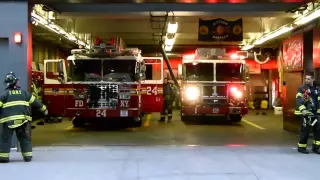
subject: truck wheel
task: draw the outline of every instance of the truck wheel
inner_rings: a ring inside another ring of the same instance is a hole
[[[241,122],[242,118],[242,116],[238,115],[230,115],[230,119],[232,122],[237,123]]]
[[[133,119],[132,127],[141,127],[142,125],[142,118],[140,118],[140,120]]]
[[[190,118],[193,116],[185,116],[181,115],[181,121],[184,122],[189,121],[193,118]]]
[[[75,118],[72,123],[73,123],[73,126],[76,127],[85,127],[85,121],[83,119],[79,118]]]

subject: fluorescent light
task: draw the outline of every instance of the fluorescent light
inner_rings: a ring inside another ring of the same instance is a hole
[[[63,36],[71,41],[73,41],[79,45],[81,45],[88,49],[90,49],[90,45],[86,44],[86,43],[80,40],[78,40],[78,38],[73,35],[74,34],[69,33],[61,27],[57,25],[53,22],[49,22],[46,18],[41,16],[37,14],[35,10],[33,10],[31,14],[31,15],[34,20],[35,21],[43,25],[47,28],[56,33],[59,34],[63,35]]]
[[[302,25],[307,23],[315,19],[320,17],[320,8],[318,8],[318,9],[309,14],[299,18],[297,18],[295,22],[293,23],[297,25]]]
[[[165,45],[173,45],[175,41],[175,39],[174,38],[170,39],[166,38],[165,43]]]
[[[244,48],[243,46],[241,50],[245,51],[253,48],[255,46],[253,45],[245,45]]]
[[[259,45],[274,38],[283,34],[292,30],[294,28],[291,26],[286,26],[279,28],[279,29],[267,34],[268,35],[263,36],[257,40],[252,44],[256,45]]]
[[[311,12],[298,18],[292,23],[288,26],[289,25],[285,25],[276,30],[261,37],[257,40],[251,45],[247,45],[242,48],[242,50],[248,50],[254,47],[254,45],[259,45],[274,38],[290,31],[295,28],[292,25],[294,24],[298,26],[304,25],[305,24],[320,17],[320,7],[318,7],[318,8]]]
[[[165,51],[171,51],[173,47],[173,45],[165,45]]]
[[[178,23],[177,22],[173,23],[169,22],[168,24],[167,33],[172,33],[173,34],[177,32],[178,27]]]

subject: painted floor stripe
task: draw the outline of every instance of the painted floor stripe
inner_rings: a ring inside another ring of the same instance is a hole
[[[144,127],[148,127],[150,125],[151,115],[152,114],[147,114],[146,119],[144,123]]]
[[[263,130],[265,130],[265,128],[258,125],[245,119],[242,120],[242,121],[256,128]]]

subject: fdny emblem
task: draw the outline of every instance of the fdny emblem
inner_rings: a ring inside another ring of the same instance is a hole
[[[52,91],[55,96],[59,93],[59,89],[57,88],[53,88]]]

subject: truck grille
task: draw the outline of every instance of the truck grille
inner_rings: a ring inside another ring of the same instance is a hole
[[[204,85],[206,86],[202,86],[202,95],[206,97],[226,97],[227,95],[227,87],[224,85],[210,86]]]
[[[203,86],[202,87],[202,103],[203,105],[216,106],[223,106],[227,105],[228,101],[227,100],[227,89],[226,85],[205,85]]]
[[[88,106],[92,108],[116,108],[116,107],[118,103],[118,95],[119,91],[118,84],[89,84],[89,86],[86,91],[87,97],[88,97],[87,100]]]
[[[226,106],[228,102],[227,99],[215,99],[211,98],[209,99],[203,99],[202,102],[203,105],[216,106]]]

